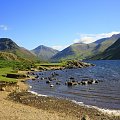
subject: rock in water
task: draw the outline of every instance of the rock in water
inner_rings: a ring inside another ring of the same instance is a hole
[[[53,83],[52,85],[51,83],[50,87],[54,87]]]

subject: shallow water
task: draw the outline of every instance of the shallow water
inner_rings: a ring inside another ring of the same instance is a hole
[[[81,102],[87,105],[97,106],[98,107],[108,109],[113,109],[120,110],[120,61],[116,60],[115,61],[105,60],[107,61],[101,60],[103,61],[88,61],[91,63],[95,64],[96,66],[86,68],[76,69],[63,70],[49,71],[40,72],[36,73],[39,77],[38,79],[34,81],[32,80],[27,81],[27,83],[33,88],[30,88],[30,90],[38,93],[38,94],[42,94],[50,96],[61,97],[67,99],[74,100],[78,102]],[[100,80],[102,82],[96,83],[98,84],[84,85],[78,85],[70,87],[66,86],[65,83],[65,82],[69,80],[70,77],[74,77],[76,81],[81,81],[82,79],[87,77]],[[58,74],[59,75],[54,77],[56,80],[53,80],[52,83],[54,86],[52,89],[49,84],[46,84],[46,80],[48,79],[41,80],[41,78],[50,77],[53,72],[54,74],[54,72]],[[62,81],[59,83],[62,85],[56,85],[56,81],[59,81],[57,80]]]

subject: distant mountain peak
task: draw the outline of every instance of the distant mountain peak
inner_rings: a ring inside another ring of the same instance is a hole
[[[120,33],[116,34],[113,34],[112,37],[120,37]]]
[[[59,52],[59,51],[49,47],[43,45],[39,45],[39,46],[32,50],[33,53],[42,60],[48,60],[57,53]]]
[[[115,40],[116,42],[116,39],[120,38],[120,33],[116,34],[114,34],[110,37],[103,38],[99,39],[92,43],[100,44],[105,41],[109,40],[110,39],[114,41]]]
[[[46,47],[48,46],[42,45],[37,46],[40,47]]]
[[[0,41],[3,42],[7,41],[14,42],[9,38],[0,38]]]

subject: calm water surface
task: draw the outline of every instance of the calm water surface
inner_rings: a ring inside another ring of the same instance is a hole
[[[120,110],[120,61],[116,60],[115,61],[111,61],[105,60],[107,61],[102,60],[104,61],[89,61],[89,62],[94,64],[97,66],[85,68],[79,69],[77,69],[62,70],[50,71],[38,72],[35,74],[39,75],[39,79],[35,80],[36,81],[30,80],[26,82],[32,87],[30,90],[38,93],[50,96],[61,97],[67,99],[74,100],[78,102],[82,102],[87,105],[91,105],[96,106],[101,108],[118,109]],[[87,77],[97,79],[101,81],[97,84],[87,85],[78,85],[70,87],[69,87],[65,85],[65,81],[69,80],[70,77],[74,77],[76,81],[81,81],[82,78]],[[46,80],[41,80],[41,77],[49,77],[54,72],[55,72],[59,74],[59,76],[55,76],[54,78],[60,81],[61,81],[61,85],[56,85],[56,80],[53,80],[52,83],[54,86],[52,89],[49,84],[46,84]]]

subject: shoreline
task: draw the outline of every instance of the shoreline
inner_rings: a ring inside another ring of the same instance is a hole
[[[108,109],[97,107],[98,106],[87,105],[82,102],[76,102],[78,101],[68,99],[60,98],[61,99],[68,101],[70,101],[80,106],[87,108],[92,108],[97,110],[103,113],[104,114],[106,114],[112,116],[120,116],[120,110]],[[52,96],[48,96],[43,94],[39,94],[36,92],[28,90],[28,92],[29,92],[35,95],[40,96],[46,97],[50,97]],[[53,95],[53,98],[58,98],[59,100],[59,97],[54,97]]]
[[[82,117],[86,115],[91,119],[89,120],[103,120],[101,119],[108,120],[119,120],[120,118],[120,116],[116,116],[107,114],[92,107],[86,107],[85,105],[83,106],[79,105],[72,101],[59,98],[52,97],[46,96],[44,96],[40,94],[39,96],[35,94],[28,92],[20,92],[16,93],[13,93],[9,94],[8,99],[8,100],[12,101],[16,103],[20,103],[26,106],[26,105],[32,107],[42,110],[43,110],[49,113],[50,112],[60,114],[64,113],[66,116],[70,116],[74,118],[75,119],[82,120]],[[65,120],[64,118],[63,120]]]

